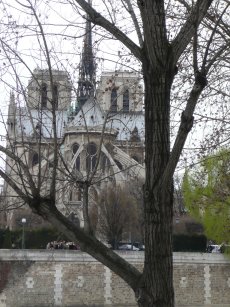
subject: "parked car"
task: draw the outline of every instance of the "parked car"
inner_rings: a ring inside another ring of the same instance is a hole
[[[221,253],[221,246],[220,245],[210,244],[209,246],[208,244],[207,251],[209,253]]]
[[[145,245],[139,242],[134,242],[133,245],[138,248],[139,248],[140,251],[144,251],[145,249]]]
[[[119,250],[126,250],[135,251],[139,251],[140,249],[139,248],[134,246],[135,245],[129,244],[124,244],[120,246],[119,245]]]

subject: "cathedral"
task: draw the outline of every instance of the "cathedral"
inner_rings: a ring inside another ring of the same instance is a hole
[[[145,132],[143,106],[143,88],[139,74],[132,71],[121,70],[112,72],[106,71],[102,73],[99,80],[95,81],[95,60],[93,55],[91,25],[87,20],[86,30],[79,71],[79,80],[75,90],[67,71],[40,69],[35,69],[28,83],[24,104],[19,105],[15,98],[15,94],[11,93],[8,111],[7,132],[7,148],[17,154],[26,166],[44,195],[49,192],[53,168],[54,149],[58,150],[58,165],[56,189],[56,204],[59,210],[82,227],[84,223],[82,186],[84,182],[90,181],[89,196],[92,202],[102,189],[109,185],[120,186],[131,180],[143,180],[145,175],[144,162],[144,136]],[[26,206],[22,204],[16,194],[6,182],[4,183],[5,205],[7,209],[6,224],[12,229],[16,228],[23,216],[31,223],[31,227],[39,223]],[[28,185],[15,162],[9,156],[6,161],[6,173],[25,191]]]

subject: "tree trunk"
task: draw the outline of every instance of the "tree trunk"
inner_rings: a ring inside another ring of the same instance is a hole
[[[172,228],[173,206],[173,183],[171,178],[169,186],[162,186],[162,180],[163,174],[169,159],[170,151],[170,128],[169,124],[170,108],[170,91],[173,78],[170,68],[166,70],[161,69],[161,74],[148,66],[144,67],[145,85],[145,120],[146,125],[145,129],[146,145],[146,180],[144,188],[145,224],[145,265],[142,280],[139,289],[135,292],[140,307],[174,307],[172,249]]]
[[[88,208],[89,206],[88,197],[89,199],[89,186],[87,180],[85,183],[84,181],[82,185],[83,203],[83,211],[84,227],[84,231],[89,234],[93,234],[92,228],[91,227]]]

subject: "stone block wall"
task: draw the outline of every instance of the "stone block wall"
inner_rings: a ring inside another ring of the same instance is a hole
[[[88,255],[78,251],[54,250],[0,250],[0,307],[37,307],[60,306],[66,307],[89,306],[136,306],[134,295],[131,289],[127,286],[125,282],[107,268]],[[230,307],[230,260],[219,254],[179,253],[174,253],[174,283],[176,302],[176,307]],[[143,252],[119,252],[123,257],[135,265],[141,270],[143,266],[144,255]]]

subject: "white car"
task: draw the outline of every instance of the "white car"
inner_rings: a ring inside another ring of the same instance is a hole
[[[221,253],[220,245],[210,244],[207,248],[207,252],[210,253]]]
[[[131,250],[135,251],[137,251],[141,250],[133,245],[129,244],[125,244],[120,246],[119,245],[119,250],[128,250],[133,251]]]

